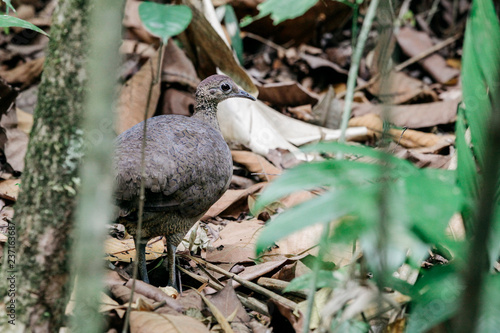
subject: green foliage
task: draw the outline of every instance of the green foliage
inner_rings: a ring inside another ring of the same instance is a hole
[[[302,15],[319,1],[317,0],[307,0],[295,1],[292,6],[289,0],[268,0],[256,6],[259,9],[259,13],[256,17],[243,19],[241,25],[243,27],[260,18],[270,15],[274,25],[276,25],[288,19],[295,18]]]
[[[5,15],[0,15],[0,28],[11,27],[19,27],[36,31],[47,36],[49,35],[41,29],[31,23],[13,16]]]
[[[243,43],[240,35],[240,31],[237,18],[233,8],[231,5],[228,4],[224,6],[225,8],[225,14],[224,19],[226,28],[230,36],[231,40],[231,44],[236,54],[240,64],[243,64]]]
[[[164,45],[167,44],[169,38],[178,34],[185,30],[191,21],[192,17],[191,9],[187,6],[183,5],[164,5],[151,2],[142,2],[139,6],[139,16],[146,29],[152,34],[161,38]]]
[[[496,16],[492,1],[474,1],[472,7],[465,34],[462,74],[464,107],[460,107],[457,122],[458,182],[467,199],[467,204],[464,208],[463,215],[469,229],[473,231],[472,219],[475,213],[474,206],[478,199],[479,185],[482,181],[481,176],[477,171],[476,160],[479,168],[483,170],[487,138],[487,127],[492,111],[492,101],[499,98],[500,96],[492,96],[491,93],[496,91],[498,76],[500,72],[500,25]],[[491,262],[495,262],[499,252],[500,232],[500,217],[497,208],[496,231],[491,242],[490,251]],[[472,149],[465,143],[465,125],[469,126]],[[500,207],[500,201],[497,194],[497,207]]]

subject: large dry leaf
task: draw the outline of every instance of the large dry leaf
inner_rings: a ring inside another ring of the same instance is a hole
[[[308,104],[315,105],[319,99],[317,95],[308,91],[300,84],[294,81],[290,82],[270,83],[262,85],[257,85],[259,92],[259,99],[277,106],[296,106]]]
[[[130,39],[122,40],[119,51],[122,54],[136,54],[142,57],[147,58],[155,57],[156,51],[154,47],[150,44],[145,43]]]
[[[389,85],[388,87],[382,87],[386,90],[386,94],[381,93],[381,79],[376,80],[374,84],[368,87],[368,91],[379,98],[383,103],[390,104],[403,104],[409,102],[410,100],[418,98],[419,100],[424,99],[427,101],[437,101],[438,97],[428,86],[421,81],[411,77],[402,72],[392,72],[388,79]]]
[[[280,260],[264,262],[257,265],[245,267],[244,271],[238,274],[239,277],[246,280],[253,280],[279,268],[289,261],[288,259],[278,259]],[[233,287],[236,288],[241,285],[237,282],[233,282]]]
[[[411,57],[419,55],[433,46],[432,40],[427,33],[417,31],[409,27],[401,27],[398,34],[396,36],[398,43],[405,54]],[[449,82],[460,74],[460,70],[448,66],[445,59],[438,54],[435,53],[418,62],[436,81],[443,84]]]
[[[420,128],[452,123],[456,120],[456,112],[458,104],[458,100],[447,100],[438,102],[408,105],[389,106],[389,116],[390,122],[395,124],[396,126],[412,128]],[[352,109],[352,113],[355,118],[369,113],[380,115],[384,112],[384,106],[365,103],[362,104],[354,103]]]
[[[208,298],[214,306],[216,306],[225,318],[227,318],[232,315],[235,310],[236,312],[236,318],[232,321],[240,321],[238,322],[246,323],[250,321],[250,318],[242,305],[235,292],[231,282],[233,280],[229,280],[223,289],[212,295],[208,296]]]
[[[339,101],[335,96],[335,92],[334,88],[330,85],[326,94],[322,98],[319,103],[315,105],[312,111],[314,118],[313,123],[317,125],[332,129],[336,129],[340,128],[341,120],[343,112],[343,109]]]
[[[281,174],[282,170],[272,164],[265,158],[252,152],[246,151],[238,151],[232,150],[231,153],[234,162],[244,165],[250,173],[255,173],[261,180],[266,181],[270,181],[276,178]]]
[[[254,152],[265,156],[272,149],[280,148],[289,150],[298,158],[303,160],[308,158],[295,146],[298,146],[320,140],[337,140],[340,136],[340,131],[320,127],[291,118],[280,113],[259,101],[255,102],[241,99],[229,99],[219,104],[218,117],[221,130],[226,140],[231,143],[248,147]],[[367,131],[365,127],[358,128],[348,128],[347,133],[348,139],[365,135]]]
[[[110,261],[114,261],[131,262],[135,260],[136,256],[135,246],[133,238],[123,240],[119,240],[115,238],[107,238],[104,243],[105,253],[109,255],[105,259]],[[148,241],[146,248],[146,260],[152,260],[156,259],[160,257],[164,251],[164,243],[162,237],[156,237]]]
[[[209,58],[211,62],[223,72],[231,78],[246,91],[255,96],[259,92],[250,77],[245,71],[237,62],[232,52],[224,40],[225,38],[218,34],[216,30],[197,6],[193,0],[182,0],[182,3],[189,6],[194,14],[191,22],[187,29],[187,34],[191,37],[191,41],[199,54],[201,53],[203,57]],[[213,24],[221,25],[212,21]]]
[[[253,194],[261,190],[266,183],[258,183],[248,188],[241,190],[230,190],[226,191],[223,195],[205,214],[200,220],[206,220],[217,216],[237,218],[240,214],[248,209],[247,199],[249,195]]]
[[[149,59],[134,76],[125,83],[121,90],[117,105],[117,114],[118,112],[116,131],[120,133],[143,121],[146,109],[148,96],[148,92],[152,83],[153,83],[158,71],[158,59],[159,53],[157,52],[155,56]],[[160,94],[160,85],[161,81],[159,78],[156,83],[152,88],[151,99],[147,113],[148,118],[154,114]]]
[[[160,314],[152,312],[136,311],[132,311],[130,317],[130,329],[131,333],[149,333],[153,332],[158,333],[187,333],[185,332],[194,333],[207,333],[209,332],[208,328],[196,319],[182,315]]]
[[[411,148],[424,147],[430,147],[439,143],[444,138],[432,133],[426,133],[414,130],[389,129],[388,133],[394,141],[405,147]],[[367,114],[363,116],[352,118],[349,122],[349,126],[366,126],[372,133],[368,135],[380,138],[383,131],[383,121],[377,114]]]
[[[177,45],[173,40],[170,40],[165,49],[165,55],[162,67],[162,82],[177,83],[189,86],[195,90],[200,81],[197,76],[195,67],[191,61],[184,52]]]
[[[222,230],[219,235],[220,237],[213,244],[214,249],[206,252],[206,261],[217,262],[234,263],[253,262],[252,258],[255,258],[255,243],[259,230],[263,227],[264,223],[256,219],[239,222],[229,222]]]

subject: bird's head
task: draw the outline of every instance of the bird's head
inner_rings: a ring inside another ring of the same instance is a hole
[[[246,98],[255,101],[256,99],[251,95],[237,86],[232,79],[224,75],[212,75],[201,82],[198,86],[196,93],[196,99],[202,99],[211,104],[217,104],[229,98],[237,97]]]

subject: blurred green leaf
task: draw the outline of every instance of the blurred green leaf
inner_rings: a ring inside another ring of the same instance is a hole
[[[465,201],[462,213],[466,227],[470,230],[473,216],[473,208],[476,202],[476,198],[478,197],[479,181],[476,163],[472,152],[465,140],[465,126],[464,111],[463,107],[459,107],[456,124],[456,134],[457,164],[457,181],[458,185],[463,191]]]
[[[284,292],[288,292],[302,290],[306,290],[310,288],[311,284],[311,279],[314,277],[313,272],[309,272],[293,279],[285,289]],[[318,277],[316,287],[319,289],[327,287],[332,288],[336,286],[339,281],[334,276],[332,271],[328,270],[320,270],[318,273]]]
[[[353,183],[354,182],[362,184],[375,178],[379,173],[379,167],[373,164],[341,160],[326,160],[324,161],[301,164],[285,172],[270,184],[267,189],[263,192],[253,209],[256,212],[261,210],[266,206],[275,201],[285,196],[300,190],[309,190],[324,186],[340,186]]]
[[[12,6],[11,1],[12,0],[2,0],[6,5],[7,9],[6,11],[7,15],[9,13],[9,9],[13,11],[14,12],[16,12],[15,8]]]
[[[191,9],[187,6],[183,5],[164,5],[151,2],[142,2],[139,6],[139,15],[142,22],[146,29],[152,34],[161,38],[164,45],[166,45],[169,38],[178,34],[185,30],[191,21],[192,17]]]
[[[408,320],[407,333],[415,333],[426,332],[436,325],[452,317],[458,308],[459,302],[459,297],[463,288],[460,277],[452,266],[439,266],[423,272],[425,273],[418,281],[413,289],[411,312]]]
[[[32,30],[40,33],[44,35],[49,36],[48,34],[41,29],[31,23],[28,22],[19,18],[7,15],[0,15],[0,27],[19,27]]]
[[[249,19],[242,20],[241,27],[243,27],[251,23],[255,20],[259,19],[268,15],[270,15],[274,25],[276,25],[288,19],[292,19],[302,15],[309,9],[316,4],[319,0],[307,0],[295,1],[292,6],[289,0],[266,0],[266,1],[258,5],[259,13],[256,17]]]
[[[242,64],[244,63],[243,54],[243,43],[240,35],[240,31],[236,15],[232,6],[226,3],[225,8],[225,17],[224,15],[225,26],[229,35],[231,39],[231,44],[233,48],[236,53],[239,63]]]
[[[463,98],[465,105],[465,116],[471,131],[471,139],[475,155],[481,168],[484,164],[484,157],[486,142],[486,128],[492,111],[490,92],[495,91],[497,76],[500,71],[500,32],[500,28],[492,1],[473,1],[465,35],[463,53],[462,68]]]
[[[334,189],[316,198],[309,200],[286,211],[278,215],[265,226],[256,243],[256,250],[258,255],[271,246],[277,241],[295,232],[312,225],[320,223],[327,223],[346,215],[357,209],[362,210],[366,214],[376,214],[378,209],[375,201],[375,186],[369,186],[362,186],[345,189]]]

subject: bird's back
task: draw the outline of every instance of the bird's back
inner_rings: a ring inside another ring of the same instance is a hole
[[[201,120],[175,115],[166,115],[152,118],[147,121],[147,136],[145,154],[145,212],[162,212],[188,219],[195,218],[207,211],[213,203],[218,200],[228,187],[232,172],[232,161],[229,149],[220,132]],[[138,206],[140,190],[141,168],[141,150],[143,134],[143,122],[122,133],[117,139],[115,157],[116,179],[116,201],[124,216]]]

